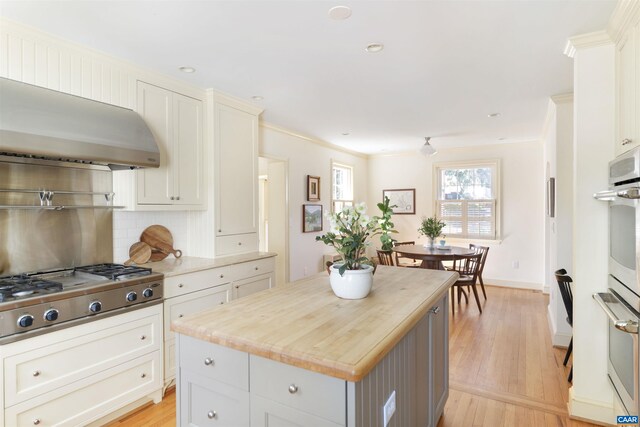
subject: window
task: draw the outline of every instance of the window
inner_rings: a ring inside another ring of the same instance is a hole
[[[333,212],[340,211],[344,206],[353,206],[353,168],[346,165],[336,163],[332,163],[332,208]]]
[[[449,237],[484,239],[495,239],[498,234],[498,201],[499,165],[498,160],[486,162],[477,162],[465,164],[455,163],[457,164],[436,165],[436,215],[446,223],[443,233]]]

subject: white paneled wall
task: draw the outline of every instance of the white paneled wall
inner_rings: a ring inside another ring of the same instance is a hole
[[[114,212],[113,219],[114,249],[114,262],[125,262],[129,257],[129,247],[135,242],[139,241],[140,236],[146,227],[156,224],[160,224],[168,228],[173,235],[174,243],[174,248],[184,250],[188,247],[188,223],[185,219],[185,212]]]

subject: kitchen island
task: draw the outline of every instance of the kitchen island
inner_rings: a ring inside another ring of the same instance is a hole
[[[335,297],[330,288],[328,275],[263,291],[243,299],[174,321],[171,328],[177,335],[178,380],[177,401],[178,425],[221,425],[246,426],[289,425],[312,426],[384,426],[385,412],[390,426],[435,426],[442,413],[448,394],[448,290],[457,278],[457,273],[431,270],[378,266],[371,295],[361,300],[345,300]]]

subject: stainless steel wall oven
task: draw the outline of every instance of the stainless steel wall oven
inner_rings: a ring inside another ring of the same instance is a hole
[[[594,294],[594,298],[600,305],[608,316],[608,376],[621,402],[630,415],[639,415],[639,352],[638,329],[640,322],[640,282],[638,278],[637,259],[640,249],[640,150],[635,149],[618,157],[609,163],[609,189],[595,194],[594,198],[609,202],[609,253],[608,262],[609,272],[607,292]]]

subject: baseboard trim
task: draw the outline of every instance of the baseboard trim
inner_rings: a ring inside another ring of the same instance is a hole
[[[551,338],[552,344],[554,347],[567,348],[573,335],[569,335],[557,332],[557,326],[554,322],[553,316],[551,312],[551,307],[549,304],[547,307],[547,317]]]
[[[492,279],[488,278],[484,280],[485,285],[491,285],[501,287],[513,288],[518,289],[527,289],[539,291],[543,291],[543,287],[541,283],[521,282],[515,281],[496,279]]]
[[[610,423],[617,418],[612,404],[608,404],[605,402],[601,402],[579,399],[576,398],[573,391],[573,386],[569,390],[568,412],[571,418],[598,424],[604,426],[614,426],[618,425]]]

